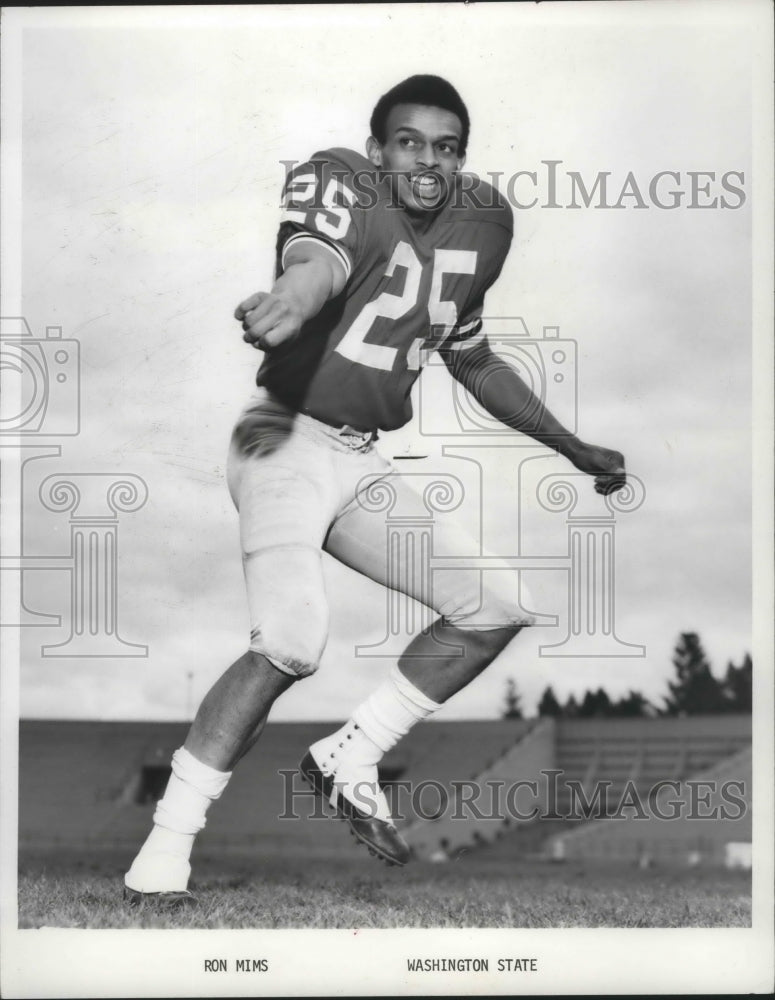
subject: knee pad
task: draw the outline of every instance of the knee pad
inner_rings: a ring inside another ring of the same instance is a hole
[[[458,593],[453,607],[443,613],[444,623],[463,630],[492,630],[511,627],[515,628],[535,624],[536,618],[524,605],[533,605],[528,588],[521,579],[518,584],[513,569],[508,573],[504,570],[487,574],[488,580],[473,588],[467,580],[467,586]]]
[[[310,608],[305,608],[306,614],[294,614],[291,608],[288,613],[275,616],[263,615],[260,623],[251,630],[250,650],[262,655],[280,671],[294,677],[306,677],[316,672],[326,643],[328,630],[327,609],[320,609],[316,615],[310,614]]]
[[[245,559],[245,566],[251,622],[250,650],[264,656],[280,671],[294,677],[308,676],[317,670],[328,635],[328,607],[325,595],[319,551],[282,546]]]

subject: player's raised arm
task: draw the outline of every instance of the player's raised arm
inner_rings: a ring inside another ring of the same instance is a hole
[[[257,292],[237,306],[234,316],[242,324],[244,340],[260,350],[270,349],[296,336],[305,322],[315,316],[327,301],[340,293],[346,282],[345,268],[325,246],[311,239],[302,241],[289,248],[285,256],[283,274],[275,281],[270,292]]]
[[[506,425],[526,434],[554,449],[569,460],[576,468],[595,477],[595,490],[604,495],[614,492],[625,485],[626,477],[623,455],[618,451],[583,442],[562,425],[523,381],[513,367],[493,352],[487,341],[484,337],[468,349],[441,351],[443,358],[452,374],[491,415]]]

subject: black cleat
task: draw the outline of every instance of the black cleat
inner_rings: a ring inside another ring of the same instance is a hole
[[[336,812],[338,817],[347,821],[354,837],[368,848],[370,854],[385,862],[389,866],[404,866],[410,858],[410,848],[393,825],[363,812],[339,793],[336,800]],[[334,789],[335,777],[325,775],[318,766],[311,753],[307,752],[299,766],[301,774],[319,796],[329,803]]]
[[[160,910],[173,910],[196,905],[198,900],[189,890],[177,891],[151,892],[147,893],[132,889],[125,885],[123,893],[123,899],[130,908],[134,908],[148,905]]]

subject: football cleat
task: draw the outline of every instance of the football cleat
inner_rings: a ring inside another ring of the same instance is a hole
[[[124,886],[123,895],[124,900],[130,908],[134,908],[148,905],[160,910],[173,910],[185,907],[196,905],[197,899],[189,890],[153,892],[143,892]]]
[[[361,810],[343,794],[344,782],[334,774],[326,774],[320,767],[309,750],[300,763],[300,772],[316,793],[334,808],[338,817],[347,821],[353,836],[368,848],[370,853],[391,866],[404,866],[410,858],[410,848],[391,822]]]

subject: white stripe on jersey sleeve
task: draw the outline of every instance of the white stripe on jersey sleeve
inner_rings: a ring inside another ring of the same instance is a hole
[[[462,326],[458,327],[456,335],[462,339],[468,334],[475,332],[482,322],[481,317],[476,317],[474,320]]]
[[[444,349],[449,350],[464,350],[469,348],[482,341],[485,337],[481,317],[477,317],[472,321],[458,328],[444,343]]]
[[[304,241],[310,241],[325,248],[331,252],[339,262],[343,268],[345,273],[345,281],[349,280],[352,268],[350,260],[346,253],[342,248],[331,243],[326,240],[304,232],[291,235],[286,241],[281,252],[281,263],[284,270],[286,255],[290,247]]]
[[[485,338],[485,332],[481,328],[476,334],[464,340],[448,342],[443,346],[445,350],[459,351],[466,350],[482,342]]]

